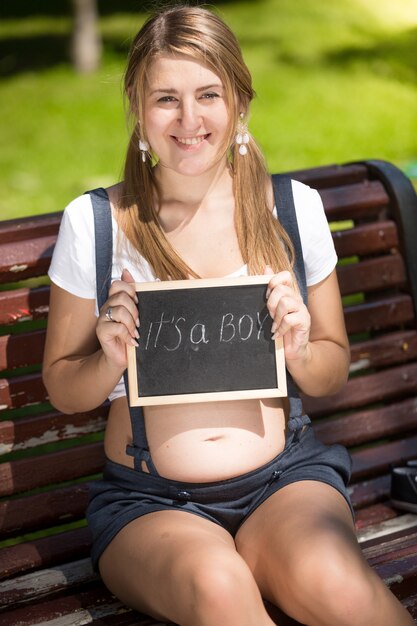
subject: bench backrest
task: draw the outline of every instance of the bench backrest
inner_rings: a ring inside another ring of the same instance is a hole
[[[340,442],[350,447],[353,458],[352,500],[357,509],[384,501],[389,493],[389,465],[417,455],[417,255],[413,247],[417,238],[417,197],[408,179],[391,164],[376,161],[324,167],[290,173],[294,177],[320,190],[332,230],[339,258],[338,272],[352,354],[351,376],[347,387],[337,395],[321,399],[304,398],[307,411],[312,417],[317,434],[325,442]],[[48,307],[49,286],[46,276],[61,217],[58,213],[0,222],[0,376],[0,555],[0,577],[7,577],[89,555],[90,538],[84,520],[88,483],[99,475],[104,460],[102,437],[108,409],[105,405],[90,413],[64,416],[50,406],[40,373]]]

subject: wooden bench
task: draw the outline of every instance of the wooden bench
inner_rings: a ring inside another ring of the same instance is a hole
[[[41,378],[40,368],[48,309],[48,282],[45,278],[61,217],[60,213],[0,222],[0,368],[2,372],[0,383],[0,450],[3,460],[0,467],[0,626],[43,624],[51,626],[156,624],[153,620],[130,611],[110,595],[91,568],[89,557],[90,535],[83,519],[89,482],[99,476],[104,460],[102,440],[108,405],[86,414],[64,415],[50,407]],[[334,239],[340,260],[338,271],[352,353],[351,379],[342,393],[323,399],[304,399],[318,436],[326,443],[339,442],[349,447],[353,457],[353,478],[350,490],[357,515],[357,533],[367,560],[417,619],[417,516],[394,510],[389,501],[390,466],[417,456],[417,197],[408,179],[394,166],[378,160],[292,172],[292,176],[319,189],[334,232]]]

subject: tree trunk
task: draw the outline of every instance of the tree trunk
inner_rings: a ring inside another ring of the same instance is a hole
[[[97,0],[72,0],[74,15],[74,23],[72,41],[72,58],[76,70],[81,73],[90,73],[95,71],[99,66],[101,57],[102,47],[101,39],[98,28],[98,15]]]

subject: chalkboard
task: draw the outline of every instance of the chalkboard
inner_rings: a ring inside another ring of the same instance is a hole
[[[284,355],[282,339],[271,340],[272,321],[266,306],[267,275],[234,278],[163,281],[136,284],[140,322],[139,347],[128,346],[129,401],[132,406],[283,396],[287,394]]]

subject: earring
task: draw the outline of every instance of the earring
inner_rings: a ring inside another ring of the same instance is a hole
[[[239,154],[243,156],[247,154],[247,149],[246,144],[248,144],[250,139],[248,131],[247,124],[244,120],[244,112],[240,112],[239,119],[237,129],[237,133],[235,139],[236,142],[239,146]]]
[[[149,150],[149,143],[145,140],[139,139],[139,149],[141,153],[142,162],[145,162],[146,160],[146,156]]]

